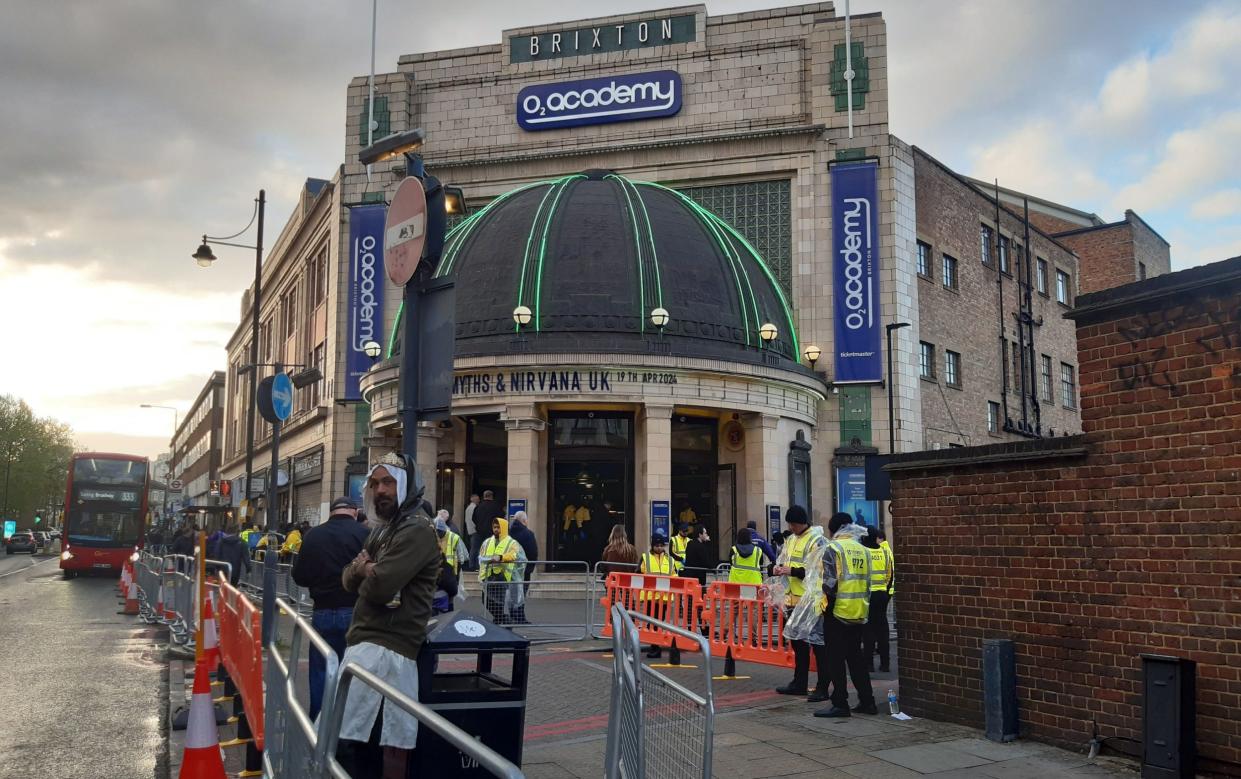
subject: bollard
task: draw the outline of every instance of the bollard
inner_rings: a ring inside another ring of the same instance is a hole
[[[1014,643],[1007,639],[989,639],[984,641],[983,655],[985,734],[989,740],[1000,742],[1015,741],[1019,732]]]

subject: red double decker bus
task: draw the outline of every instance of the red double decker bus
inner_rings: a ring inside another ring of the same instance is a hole
[[[119,575],[125,559],[142,547],[144,541],[150,473],[148,457],[103,453],[75,453],[71,459],[67,483],[60,566],[66,578],[72,578],[80,572],[105,572]]]

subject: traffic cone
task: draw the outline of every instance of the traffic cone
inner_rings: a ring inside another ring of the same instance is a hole
[[[128,585],[128,590],[123,611],[121,613],[127,615],[138,615],[140,611],[138,597],[137,587],[136,583],[131,579]]]
[[[219,745],[213,704],[211,700],[209,671],[205,663],[201,661],[197,664],[191,701],[182,763],[178,775],[179,779],[225,779],[226,775]]]
[[[164,589],[161,581],[158,590],[156,605],[154,612],[154,616],[156,620],[163,619],[165,614],[164,607]]]
[[[218,666],[219,658],[218,630],[213,610],[212,599],[209,595],[204,601],[203,624],[203,662],[210,673],[214,672]]]

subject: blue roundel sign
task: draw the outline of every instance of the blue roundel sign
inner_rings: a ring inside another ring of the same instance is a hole
[[[271,386],[271,395],[272,409],[276,417],[282,422],[288,419],[293,409],[293,384],[287,373],[282,372],[275,375]]]

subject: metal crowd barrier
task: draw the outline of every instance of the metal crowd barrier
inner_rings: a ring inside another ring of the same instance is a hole
[[[282,598],[277,600],[277,607],[291,615],[293,625],[287,657],[273,636],[267,647],[266,678],[266,734],[263,759],[264,774],[271,779],[350,779],[348,775],[335,759],[344,707],[351,684],[355,678],[378,691],[392,705],[398,706],[416,718],[422,727],[429,728],[490,774],[508,779],[525,779],[520,769],[469,734],[428,708],[406,696],[354,662],[341,667],[333,650],[305,618],[297,614],[294,603]],[[295,674],[300,666],[303,637],[327,658],[326,671],[327,685],[319,718],[312,722],[297,697]]]
[[[541,643],[586,640],[589,636],[590,606],[593,584],[589,564],[583,561],[531,561],[525,565],[535,567],[529,583],[519,579],[509,582],[479,582],[478,572],[460,571],[459,580],[466,588],[471,606],[478,600],[484,608],[479,612],[489,614],[495,624],[504,626],[533,642]]]
[[[644,779],[649,773],[664,779],[710,779],[712,771],[714,708],[709,644],[702,636],[636,612],[614,606],[611,611],[613,640],[614,676],[605,759],[606,779]],[[700,696],[643,663],[636,621],[646,623],[651,627],[697,643],[703,654],[705,693]]]

